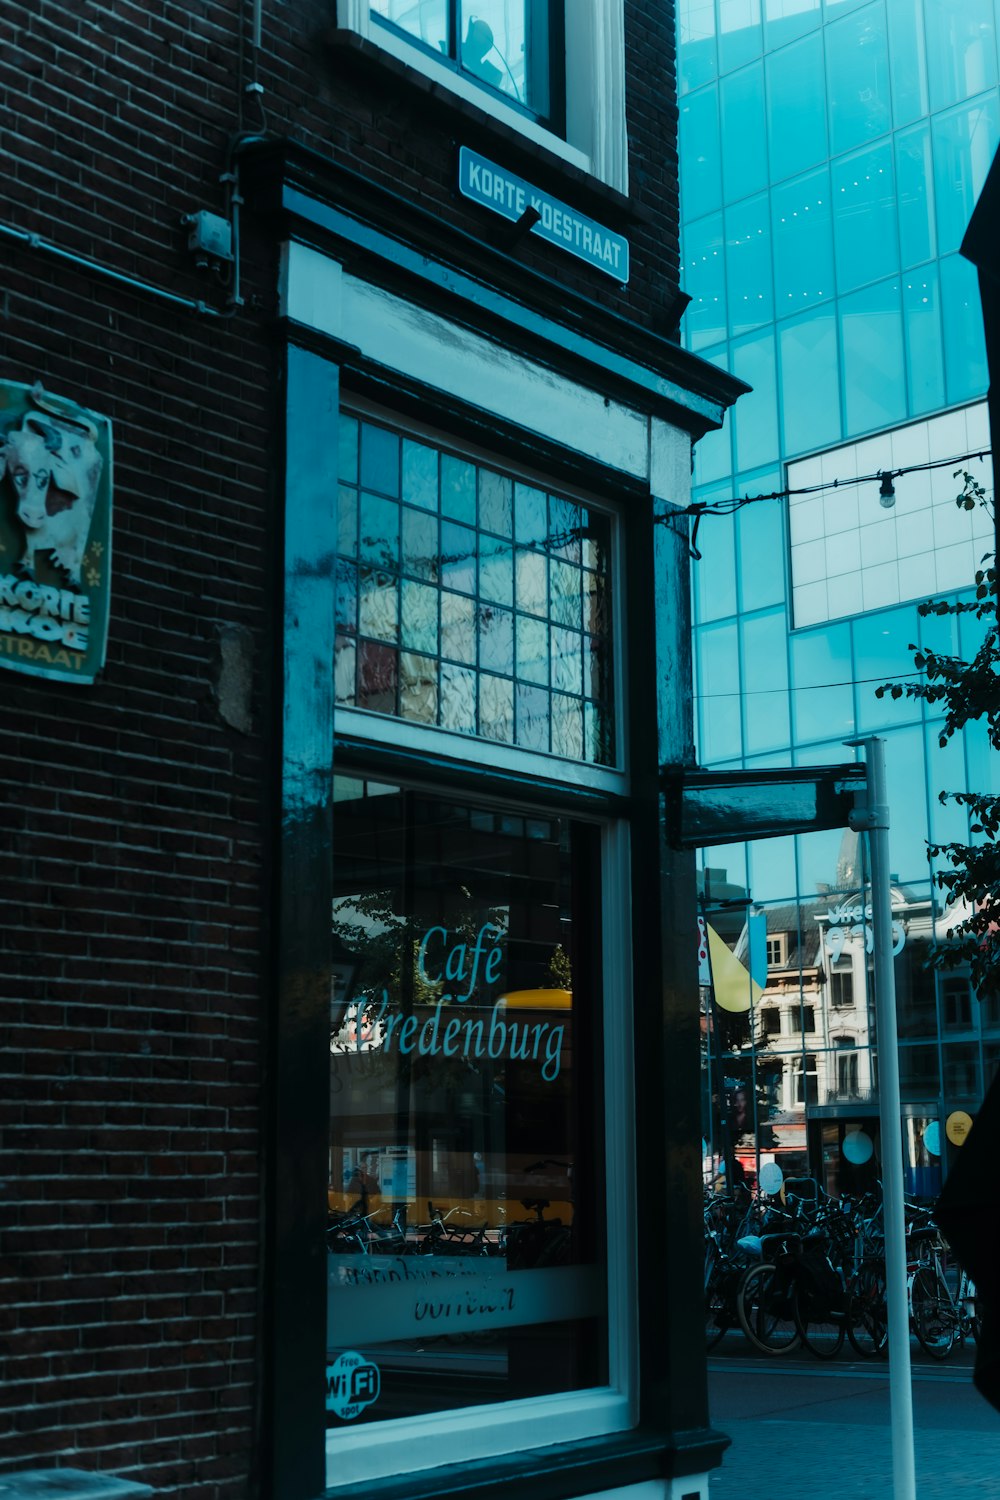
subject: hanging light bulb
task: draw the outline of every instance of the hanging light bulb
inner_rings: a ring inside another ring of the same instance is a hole
[[[880,471],[880,489],[879,496],[880,504],[883,508],[890,509],[895,505],[895,491],[892,471]]]

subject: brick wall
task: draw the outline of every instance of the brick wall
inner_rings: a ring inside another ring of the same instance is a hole
[[[264,850],[268,819],[274,452],[273,248],[259,237],[246,245],[246,311],[229,321],[204,318],[2,239],[0,377],[43,384],[112,418],[115,441],[113,596],[107,667],[94,688],[44,683],[3,671],[0,768],[6,793],[0,863],[3,902],[0,1215],[0,1471],[59,1462],[139,1477],[186,1500],[222,1500],[254,1494],[262,1045],[266,1034]],[[1,221],[181,296],[222,303],[222,291],[185,256],[180,215],[200,207],[221,211],[225,144],[240,122],[238,27],[248,8],[234,0],[8,1],[0,25]],[[330,0],[266,5],[262,69],[268,122],[482,237],[492,228],[452,194],[456,130],[388,80],[360,76],[345,51],[329,46]],[[523,249],[523,260],[652,327],[674,288],[677,253],[673,171],[672,30],[669,6],[629,0],[632,181],[645,219],[631,226],[634,276],[626,293],[540,247]],[[252,730],[235,729],[220,713],[214,690],[221,631],[237,626],[249,632],[255,671]],[[250,100],[242,124],[259,123]]]

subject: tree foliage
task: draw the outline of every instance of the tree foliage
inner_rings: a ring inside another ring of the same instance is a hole
[[[967,808],[973,843],[953,841],[927,845],[929,856],[937,865],[933,880],[945,894],[950,913],[946,935],[932,948],[929,962],[938,969],[968,967],[973,986],[981,998],[1000,995],[1000,797],[984,792],[939,792],[939,801]],[[920,615],[973,616],[985,626],[982,642],[971,659],[910,645],[921,680],[904,684],[885,684],[876,690],[878,696],[909,697],[944,706],[945,714],[939,737],[941,747],[972,722],[983,722],[992,751],[1000,752],[1000,641],[997,624],[997,576],[995,556],[988,554],[975,575],[975,599],[961,602],[931,600],[918,607]],[[968,471],[958,470],[955,474],[963,483],[955,502],[961,510],[973,510],[978,504],[992,514],[984,488]]]

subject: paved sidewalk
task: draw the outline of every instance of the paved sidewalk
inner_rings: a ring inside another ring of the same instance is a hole
[[[800,1420],[751,1419],[715,1421],[733,1439],[721,1469],[710,1478],[710,1500],[826,1500],[892,1500],[893,1489],[888,1427]],[[918,1500],[997,1500],[1000,1495],[1000,1416],[997,1435],[922,1427],[915,1435]]]
[[[712,1425],[732,1438],[721,1468],[710,1477],[710,1500],[893,1500],[888,1380],[886,1367],[839,1361],[826,1367],[812,1363],[735,1360],[710,1362],[710,1401]],[[917,1500],[1000,1500],[1000,1417],[971,1386],[971,1351],[959,1357],[963,1363],[913,1369],[913,1389]]]

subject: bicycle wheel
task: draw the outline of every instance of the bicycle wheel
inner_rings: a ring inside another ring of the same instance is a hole
[[[848,1294],[847,1319],[847,1335],[855,1351],[864,1358],[883,1356],[888,1353],[888,1322],[886,1298],[886,1276],[884,1263],[874,1260],[863,1262],[852,1279]]]
[[[952,1351],[957,1338],[957,1316],[947,1289],[930,1266],[922,1266],[916,1271],[911,1288],[911,1311],[914,1331],[921,1346],[930,1357],[940,1360],[946,1359]]]
[[[794,1287],[786,1273],[767,1263],[751,1266],[742,1278],[736,1299],[739,1322],[752,1346],[769,1355],[786,1354],[799,1347],[800,1336],[795,1324],[794,1305]]]
[[[720,1342],[727,1330],[726,1313],[726,1288],[727,1274],[718,1253],[713,1247],[713,1254],[706,1253],[705,1288],[706,1330],[706,1349],[711,1350]]]
[[[795,1286],[794,1312],[796,1328],[804,1346],[817,1358],[826,1360],[834,1357],[843,1345],[845,1333],[845,1313],[831,1307],[828,1300],[818,1292],[808,1287],[800,1280]]]

